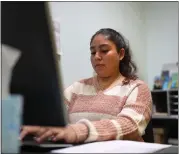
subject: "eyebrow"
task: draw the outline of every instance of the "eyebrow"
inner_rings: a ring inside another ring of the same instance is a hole
[[[109,46],[108,44],[102,44],[98,46],[100,47],[98,48]],[[90,50],[94,49],[96,47],[94,46],[90,46]]]

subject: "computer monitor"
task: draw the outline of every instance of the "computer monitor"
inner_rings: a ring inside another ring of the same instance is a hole
[[[12,74],[10,85],[10,94],[19,94],[23,96],[24,100],[22,124],[25,125],[56,126],[65,126],[67,123],[67,119],[65,106],[63,100],[63,92],[62,79],[59,64],[56,57],[56,49],[52,27],[52,22],[50,12],[48,6],[48,2],[32,2],[1,2],[1,43],[6,45],[17,49],[21,51],[21,56],[13,69]]]

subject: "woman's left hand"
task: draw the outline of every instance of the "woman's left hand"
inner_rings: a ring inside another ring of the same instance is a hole
[[[48,139],[48,138],[52,138],[50,139],[55,142],[56,141],[61,140],[65,140],[65,142],[70,143],[76,143],[77,141],[77,137],[75,132],[71,127],[67,126],[68,127],[48,127],[48,130],[46,131],[35,139],[37,142],[41,142]]]

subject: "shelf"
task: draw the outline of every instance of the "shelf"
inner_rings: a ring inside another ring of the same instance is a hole
[[[154,92],[167,92],[167,90],[152,90],[151,92],[153,93]]]
[[[174,112],[178,112],[178,109],[169,109]]]
[[[160,114],[153,114],[152,117],[152,119],[178,119],[178,115],[174,115]]]
[[[167,90],[155,90],[151,91],[153,102],[153,113],[152,118],[153,124],[153,128],[162,128],[166,131],[163,136],[165,139],[166,145],[167,143],[175,145],[177,142],[178,144],[178,140],[174,139],[176,138],[178,139],[178,99],[178,89],[169,89]]]
[[[171,105],[178,105],[178,102],[172,102]]]
[[[178,99],[178,95],[171,95],[170,98],[177,99]]]
[[[169,89],[167,90],[158,89],[154,90],[151,90],[151,92],[169,92],[178,91],[178,89]]]

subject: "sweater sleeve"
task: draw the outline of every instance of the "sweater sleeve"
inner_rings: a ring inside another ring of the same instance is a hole
[[[86,119],[84,119],[80,120],[77,124],[73,124],[72,126],[74,130],[75,130],[78,137],[78,140],[81,141],[86,137],[85,143],[86,142],[100,141],[111,140],[140,140],[142,135],[145,133],[145,130],[149,121],[151,117],[152,109],[152,102],[151,93],[147,85],[143,83],[134,88],[126,99],[126,102],[123,108],[120,113],[119,113],[115,119],[108,119],[97,121],[90,121]]]

